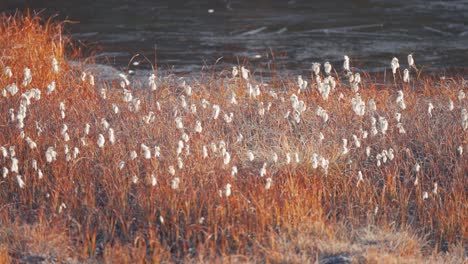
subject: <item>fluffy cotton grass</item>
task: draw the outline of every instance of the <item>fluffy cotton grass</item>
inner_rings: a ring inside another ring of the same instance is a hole
[[[344,67],[315,63],[310,70],[311,78],[291,76],[280,82],[259,82],[248,68],[233,66],[232,75],[186,79],[168,76],[149,75],[143,88],[133,88],[131,79],[122,74],[113,85],[104,84],[90,72],[70,67],[63,54],[67,42],[61,35],[60,24],[45,22],[36,17],[4,17],[0,18],[0,46],[2,54],[0,62],[0,118],[1,223],[6,229],[17,230],[28,227],[52,231],[67,249],[67,256],[83,260],[91,258],[113,262],[130,260],[163,261],[275,261],[325,259],[335,255],[345,255],[352,259],[401,260],[405,257],[420,260],[432,253],[436,262],[440,252],[454,252],[467,236],[466,157],[468,117],[467,82],[461,78],[416,77],[419,73],[413,65],[400,65],[409,68],[410,80],[400,79],[400,69],[393,62],[391,83],[376,85],[365,72],[356,72],[349,57],[345,56]],[[7,259],[18,260],[30,253],[0,235],[0,253]],[[367,240],[382,244],[383,249],[368,251]],[[370,240],[365,230],[370,226],[378,227]],[[389,240],[399,242],[388,252]],[[325,247],[323,243],[338,243],[336,248]],[[403,236],[401,243],[394,237],[399,234],[412,234]],[[363,250],[353,250],[358,243]],[[375,252],[387,255],[377,258]],[[353,231],[352,239],[345,235]],[[297,247],[304,255],[298,255]]]

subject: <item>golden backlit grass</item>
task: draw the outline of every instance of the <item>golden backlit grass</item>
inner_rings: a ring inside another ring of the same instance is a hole
[[[295,79],[261,86],[261,95],[254,99],[247,94],[247,81],[239,78],[207,77],[186,81],[192,88],[192,95],[188,94],[181,81],[173,76],[160,77],[156,91],[127,87],[136,101],[126,103],[119,83],[90,85],[90,71],[82,81],[82,70],[70,66],[64,54],[69,42],[62,34],[62,24],[43,20],[35,16],[4,16],[0,17],[0,91],[15,82],[20,90],[16,95],[0,96],[0,145],[9,151],[8,157],[0,156],[0,168],[11,169],[12,159],[9,149],[13,145],[19,164],[19,173],[9,172],[0,182],[0,261],[16,261],[30,257],[68,261],[73,259],[118,262],[171,261],[202,262],[309,262],[343,255],[354,261],[375,262],[418,262],[432,254],[431,261],[463,261],[467,234],[466,153],[460,155],[459,148],[466,150],[467,135],[462,126],[462,110],[467,108],[467,99],[458,99],[460,91],[467,92],[467,83],[461,78],[441,80],[424,76],[410,84],[376,86],[369,78],[364,79],[359,92],[364,101],[375,100],[378,109],[359,117],[352,111],[351,100],[355,95],[344,81],[340,81],[328,100],[323,100],[313,85],[309,91],[298,94]],[[10,109],[18,115],[21,94],[33,88],[41,90],[41,100],[31,100],[22,130],[11,117]],[[388,132],[362,138],[364,130],[371,132],[371,116],[387,118],[389,125]],[[295,93],[307,106],[299,123],[284,115],[292,111],[290,97]],[[310,159],[315,153],[329,160],[328,172],[321,168],[314,169]],[[160,147],[161,157],[144,158],[140,144],[149,145],[153,156],[155,145]],[[376,155],[392,148],[396,157],[378,166]],[[407,108],[403,111],[394,103],[399,89],[404,92]],[[32,83],[22,87],[24,67],[32,69]],[[400,111],[406,134],[399,134],[394,115]],[[48,164],[45,153],[50,146],[58,153],[57,160]],[[326,110],[330,118],[326,123],[314,113],[319,105]],[[111,145],[103,120],[115,131],[116,143]],[[223,164],[222,141],[231,157],[229,164]],[[348,139],[349,154],[342,155],[342,138]],[[222,110],[217,120],[213,119],[213,107],[216,103]],[[100,133],[106,138],[106,144],[100,149],[96,142]],[[76,146],[80,154],[67,160],[66,147],[71,154]],[[47,85],[56,81],[56,90],[47,96]],[[32,165],[34,159],[44,176],[41,180]],[[181,117],[184,129],[176,129],[175,117]],[[55,72],[52,66],[53,57],[59,62],[60,72]],[[64,124],[68,127],[69,141],[65,141],[62,131]],[[38,146],[31,150],[25,137],[31,138]],[[196,121],[202,122],[203,132],[195,133]],[[232,194],[226,198],[225,191],[227,183],[232,185]],[[359,148],[354,144],[352,135],[357,135],[362,143]],[[180,181],[178,189],[171,188],[171,182],[177,177]],[[233,112],[233,121],[228,124],[223,117]],[[156,116],[152,122],[144,121],[151,111]],[[428,113],[428,102],[435,106],[431,118]],[[230,104],[232,93],[236,93],[238,104]],[[181,153],[177,155],[178,141],[185,143]],[[63,119],[59,106],[62,101],[66,105]],[[260,171],[266,162],[266,176],[260,177]],[[238,167],[238,175],[231,176],[232,166]],[[9,66],[13,74],[10,78],[3,70]],[[203,158],[203,145],[208,148],[208,158]],[[91,127],[89,135],[83,133],[86,123]],[[254,161],[248,160],[247,151],[253,151]],[[271,189],[265,189],[267,178],[271,178]],[[132,112],[138,98],[141,109]],[[25,182],[23,189],[18,183],[17,175]],[[278,163],[272,161],[273,152],[279,156]],[[131,151],[136,151],[138,158],[131,160]],[[449,111],[449,100],[454,101],[454,109]],[[371,157],[366,156],[366,147],[371,147]],[[363,181],[358,182],[358,171],[363,173]],[[175,167],[175,176],[169,172],[169,166]],[[203,99],[210,102],[205,109],[202,104]],[[285,161],[288,155],[292,157],[290,164]],[[438,186],[437,193],[433,192],[435,182]],[[152,177],[156,178],[157,184],[153,186]],[[241,133],[244,140],[236,141]]]

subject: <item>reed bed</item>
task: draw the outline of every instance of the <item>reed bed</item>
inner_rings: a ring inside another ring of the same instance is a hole
[[[28,15],[0,16],[0,171],[0,258],[5,262],[27,261],[34,259],[70,263],[74,261],[131,262],[278,262],[331,261],[335,258],[367,262],[466,261],[467,215],[467,162],[466,158],[468,119],[467,81],[460,77],[425,77],[409,58],[406,70],[401,69],[397,59],[388,64],[394,70],[387,82],[352,68],[346,56],[344,65],[314,64],[310,76],[285,78],[265,83],[260,82],[243,66],[234,66],[231,74],[207,75],[186,79],[171,75],[159,76],[157,70],[137,89],[125,74],[117,81],[104,83],[95,77],[96,73],[71,65],[67,56],[70,41],[62,35],[63,24]]]

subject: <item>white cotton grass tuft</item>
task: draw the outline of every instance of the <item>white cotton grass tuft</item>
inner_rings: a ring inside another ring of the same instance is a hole
[[[416,68],[413,56],[411,55],[413,54],[409,54],[407,57],[408,65],[408,67],[412,67],[412,68],[416,69]]]
[[[324,82],[328,84],[330,87],[331,91],[334,91],[336,87],[336,82],[333,76],[329,75],[331,76],[326,77],[324,80]]]
[[[4,69],[4,74],[9,78],[11,78],[13,75],[11,68],[12,67],[6,66]]]
[[[58,210],[59,215],[64,209],[68,209],[67,208],[66,204],[62,202],[59,207]]]
[[[0,151],[2,152],[2,156],[5,158],[8,158],[8,151],[5,147],[1,146],[3,147],[0,147]]]
[[[319,82],[317,86],[318,90],[321,95],[323,100],[327,100],[330,94],[331,90],[331,88],[330,83],[326,82]]]
[[[291,162],[291,157],[290,153],[286,153],[286,164],[290,164]]]
[[[11,96],[14,96],[17,92],[18,94],[19,89],[17,85],[15,84],[17,83],[13,83],[8,85],[7,85],[5,89],[5,90],[9,92]],[[6,94],[3,96],[6,97]]]
[[[299,75],[297,78],[298,88],[299,86],[298,91],[299,94],[301,91],[306,89],[308,84],[308,82],[304,80],[303,81],[302,75]]]
[[[376,133],[379,133],[377,129],[377,119],[374,118],[376,117],[371,116],[371,135],[374,136],[378,134]]]
[[[19,160],[16,158],[12,157],[11,160],[11,164],[10,171],[15,173],[19,173]]]
[[[381,166],[382,155],[383,154],[379,153],[376,155],[376,166],[379,167]]]
[[[249,79],[250,71],[243,66],[242,65],[241,70],[242,78],[247,81]]]
[[[400,67],[398,58],[394,57],[391,62],[391,66],[392,72],[394,76],[395,79],[395,75],[398,68]]]
[[[153,185],[153,187],[157,185],[157,179],[154,174],[151,174],[150,177],[150,181],[152,187]]]
[[[214,106],[213,104],[213,112],[212,116],[215,121],[218,117],[220,112],[220,106],[215,104]]]
[[[393,148],[389,148],[386,155],[387,155],[387,156],[390,161],[394,161],[392,160],[396,157],[395,156]]]
[[[432,117],[432,110],[433,112],[434,107],[432,103],[428,103],[428,113],[429,117]]]
[[[55,73],[58,73],[60,71],[59,66],[59,64],[56,58],[54,56],[52,59],[52,68]]]
[[[205,144],[202,148],[202,155],[205,160],[208,156],[208,148]]]
[[[356,186],[357,188],[362,180],[363,182],[363,175],[361,171],[358,171],[358,180]]]
[[[170,165],[168,169],[168,172],[173,176],[174,176],[176,172],[174,166],[172,165]]]
[[[355,134],[352,135],[354,143],[354,145],[357,147],[355,148],[360,148],[361,146],[361,144],[358,138]]]
[[[279,162],[278,161],[278,157],[277,153],[274,152],[272,155],[272,161],[275,163]]]
[[[181,140],[178,141],[178,146],[176,152],[177,155],[180,155],[181,154],[184,147],[184,142]]]
[[[403,80],[405,83],[409,83],[410,81],[410,76],[408,68],[407,70],[406,68],[403,72]]]
[[[16,155],[15,146],[10,146],[9,149],[10,153],[10,157],[15,157]]]
[[[140,146],[141,146],[142,154],[143,152],[143,157],[146,159],[151,159],[151,152],[150,148],[146,145],[142,143]]]
[[[429,198],[429,196],[428,192],[423,192],[423,200],[425,200]]]
[[[16,174],[16,177],[18,184],[20,188],[24,188],[25,187],[25,183],[22,179],[21,176],[22,178],[22,176],[18,174],[17,176]]]
[[[371,150],[372,150],[370,146],[367,146],[366,149],[366,156],[369,158],[371,154]]]
[[[263,102],[259,102],[258,107],[258,112],[259,116],[264,116],[265,112],[265,108],[262,106],[264,105]]]
[[[316,62],[312,64],[312,70],[315,76],[318,76],[320,73],[320,65],[321,67],[320,63],[316,63]]]
[[[461,110],[461,123],[463,130],[467,130],[468,128],[468,112],[465,107],[464,109]]]
[[[401,115],[402,117],[401,113],[397,112],[396,114],[395,112],[395,118],[397,122],[400,122],[401,120]]]
[[[115,138],[115,134],[113,128],[109,128],[108,130],[108,134],[109,142],[113,145],[114,145],[116,140]]]
[[[25,140],[26,141],[28,145],[31,150],[37,148],[37,146],[36,142],[33,141],[30,137],[26,137]]]
[[[103,135],[101,134],[99,134],[98,137],[97,144],[99,148],[103,148],[105,143],[105,139]]]
[[[349,150],[347,146],[348,142],[348,140],[344,138],[342,140],[342,155],[347,155],[345,154],[349,153]]]
[[[228,165],[231,159],[231,157],[229,153],[230,152],[225,152],[223,156],[223,161],[224,165]]]
[[[323,122],[325,123],[329,120],[329,116],[326,110],[325,111],[322,107],[318,106],[316,110],[316,115],[322,118]]]
[[[239,73],[238,68],[239,67],[233,66],[232,68],[231,75],[232,73],[232,78],[233,78],[237,77]]]
[[[356,93],[355,97],[351,99],[352,108],[356,115],[361,116],[363,116],[365,113],[365,103],[361,98],[360,94],[358,93]]]
[[[173,190],[177,190],[179,188],[180,180],[178,177],[176,177],[172,179],[171,182],[171,187]]]
[[[107,89],[103,88],[100,89],[100,94],[101,98],[105,100],[106,98],[107,100]]]
[[[328,174],[329,162],[330,164],[329,160],[323,157],[320,157],[320,164],[321,168],[325,171],[324,172],[326,176]]]
[[[198,133],[202,133],[202,126],[201,121],[198,121],[197,119],[195,127],[195,132]]]
[[[224,115],[223,117],[226,123],[231,123],[233,120],[233,115],[235,115],[231,112],[228,114],[224,114]]]
[[[464,156],[463,155],[463,149],[464,149],[462,145],[460,145],[459,147],[458,145],[457,152],[460,157]]]
[[[119,171],[120,170],[122,170],[125,166],[125,162],[124,161],[120,161],[118,164]]]
[[[33,159],[31,162],[31,166],[36,172],[38,169],[38,167],[37,160]]]
[[[132,179],[132,183],[135,184],[137,184],[139,181],[139,179],[137,175],[133,175]]]
[[[399,134],[406,134],[406,131],[403,126],[402,123],[397,123],[396,127],[399,129]]]
[[[237,99],[236,98],[236,93],[233,91],[231,95],[230,104],[237,105],[238,103]],[[194,112],[193,110],[192,112]]]
[[[268,190],[271,188],[272,182],[272,177],[271,179],[270,177],[266,179],[265,189]]]
[[[161,155],[160,151],[161,151],[160,147],[159,146],[155,146],[154,149],[154,156],[155,158],[159,158]]]
[[[127,76],[125,74],[121,73],[120,72],[119,76],[122,80],[121,83],[121,87],[124,88],[130,85],[130,81],[129,81]]]
[[[455,107],[454,108],[454,103],[450,98],[449,101],[449,105],[448,109],[449,111],[453,111]]]
[[[237,166],[232,166],[231,171],[231,177],[235,177],[237,175],[238,171]]]
[[[73,157],[75,160],[78,156],[80,152],[78,148],[76,147],[74,147],[73,150]]]
[[[58,155],[56,151],[55,151],[53,147],[48,147],[48,149],[47,149],[45,154],[46,158],[46,160],[49,164],[50,163],[56,160],[57,159],[57,155]]]
[[[388,122],[386,118],[381,116],[379,116],[378,121],[380,128],[380,132],[384,135],[385,135],[387,130],[388,130]]]
[[[404,94],[402,90],[398,90],[398,95],[396,99],[396,102],[399,107],[403,110],[407,109],[406,108],[406,105],[404,99]]]
[[[460,103],[464,100],[462,99],[465,99],[466,95],[464,91],[462,90],[461,89],[458,93],[458,99]]]
[[[85,126],[84,131],[85,135],[89,135],[90,131],[90,127],[91,127],[89,123],[88,122]]]
[[[353,92],[355,92],[355,93],[359,91],[359,85],[361,81],[360,73],[356,73],[354,76],[353,80],[351,84],[352,88],[351,86]]]
[[[130,152],[130,160],[135,160],[138,156],[137,152],[134,150]]]
[[[267,165],[266,161],[264,164],[263,162],[263,165],[260,171],[260,177],[264,177],[266,175],[267,171],[266,167]]]
[[[315,169],[317,169],[319,165],[319,155],[315,153],[313,153],[310,159],[311,165],[312,163],[312,168]]]
[[[124,102],[128,102],[127,103],[132,101],[133,100],[133,96],[130,90],[124,89],[123,90],[123,98]]]
[[[186,144],[188,142],[190,138],[189,138],[188,134],[184,133],[182,135],[182,139]]]
[[[247,158],[251,163],[253,161],[255,157],[253,152],[249,150],[248,152],[247,150]]]
[[[50,95],[56,88],[56,84],[55,81],[52,81],[47,87],[46,95]]]
[[[369,100],[367,104],[368,111],[373,112],[375,112],[377,110],[377,106],[375,101],[373,98]]]
[[[295,163],[300,163],[299,153],[297,152],[295,152],[294,155],[294,159]]]
[[[183,126],[182,118],[180,117],[176,117],[174,121],[175,121],[176,125],[177,130],[178,129],[182,129],[180,130],[184,129],[184,124]]]
[[[329,63],[328,61],[324,63],[324,71],[326,75],[330,75],[331,74],[332,66],[330,63],[330,61]]]
[[[82,72],[81,75],[81,77],[80,77],[83,83],[84,82],[85,82],[87,76],[86,72]]]
[[[24,77],[22,84],[22,86],[27,87],[32,81],[32,77],[31,70],[27,67],[23,69]]]
[[[232,185],[229,183],[227,183],[224,189],[224,193],[225,197],[230,197],[231,195],[232,190],[231,189]]]
[[[89,83],[92,87],[93,86],[95,85],[95,79],[93,75],[91,74],[90,73],[88,77]]]
[[[343,66],[344,71],[345,71],[349,72],[350,70],[350,60],[348,56],[346,55],[344,55],[344,59]]]
[[[151,91],[155,91],[157,90],[156,77],[154,73],[153,73],[149,76],[148,80],[148,84],[150,88]]]
[[[319,141],[322,142],[325,138],[322,132],[320,132],[319,135]]]

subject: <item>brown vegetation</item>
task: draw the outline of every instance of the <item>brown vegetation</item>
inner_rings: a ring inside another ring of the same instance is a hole
[[[468,99],[461,97],[467,90],[467,82],[461,78],[438,79],[425,76],[408,84],[401,82],[377,87],[369,78],[364,78],[359,93],[366,106],[365,115],[359,116],[353,110],[352,102],[358,98],[341,75],[336,75],[337,85],[326,101],[317,91],[315,82],[304,92],[298,94],[296,81],[286,79],[264,85],[251,79],[203,76],[185,83],[173,76],[156,77],[157,89],[132,89],[132,84],[101,84],[98,79],[92,84],[92,72],[82,72],[70,67],[64,54],[69,41],[62,36],[61,25],[35,17],[18,15],[0,17],[0,93],[0,143],[7,155],[0,153],[0,168],[9,170],[0,180],[0,262],[41,261],[73,263],[77,261],[136,262],[184,261],[189,262],[311,262],[332,263],[334,257],[353,262],[466,262],[467,214],[467,162],[466,158],[467,134],[462,122]],[[294,93],[306,106],[296,122],[291,97]],[[34,88],[41,91],[40,99],[30,98],[30,105],[22,95]],[[372,117],[388,121],[388,130],[382,132],[383,121],[377,121],[377,134],[373,135]],[[403,90],[406,110],[396,103],[397,90]],[[259,96],[249,94],[248,84],[259,85]],[[329,115],[328,122],[316,114],[319,106]],[[24,83],[26,66],[31,70],[32,81]],[[47,161],[47,150],[57,152],[56,160]],[[15,83],[19,91],[13,95],[6,87]],[[219,106],[220,116],[214,119],[214,104]],[[114,131],[116,140],[113,145],[109,137],[110,129]],[[26,107],[23,127],[18,117]],[[371,98],[376,103],[376,110],[368,109]],[[202,132],[195,131],[197,120],[202,124]],[[97,143],[101,136],[106,140],[101,148]],[[145,158],[146,146],[150,149],[150,158]],[[396,121],[395,113],[401,113],[401,122]],[[91,125],[89,134],[85,133],[86,124]],[[342,138],[348,141],[345,153]],[[435,107],[428,113],[429,102]],[[238,104],[231,102],[234,93]],[[56,88],[49,92],[53,80]],[[401,133],[398,122],[407,133]],[[233,165],[239,172],[233,176]],[[54,70],[54,57],[59,68]],[[15,158],[19,165],[15,173]]]

